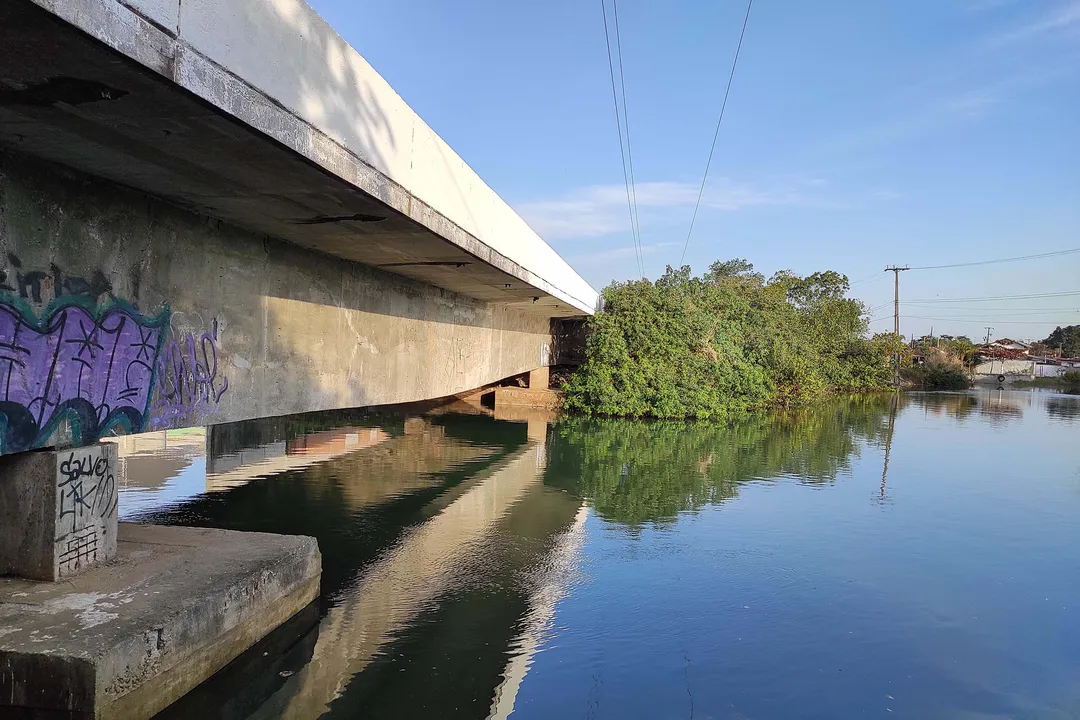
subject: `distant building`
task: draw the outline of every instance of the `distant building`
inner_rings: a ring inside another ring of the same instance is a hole
[[[1036,377],[1058,377],[1067,372],[1080,369],[1080,358],[1062,358],[1054,356],[1033,356],[1032,358],[1035,362],[1034,373]]]
[[[978,350],[978,362],[974,370],[975,376],[1023,376],[1034,377],[1036,373],[1036,361],[1030,357],[1030,344],[1008,338],[1001,338],[993,342],[980,346]]]
[[[1028,354],[1031,348],[1031,344],[1020,341],[1014,340],[1007,338],[1002,338],[982,347],[988,350],[1001,349]]]

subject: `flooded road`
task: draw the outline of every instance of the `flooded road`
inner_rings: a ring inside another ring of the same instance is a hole
[[[296,417],[121,439],[121,519],[316,536],[323,554],[322,598],[312,617],[280,631],[172,709],[165,717],[329,718],[628,718],[1075,718],[1080,706],[1080,396],[983,390],[966,394],[859,397],[788,414],[749,416],[733,425],[529,418],[514,422],[476,414],[337,413]]]

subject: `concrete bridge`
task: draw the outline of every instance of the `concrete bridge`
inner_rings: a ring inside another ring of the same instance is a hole
[[[592,314],[599,297],[303,0],[0,0],[0,624],[18,629],[0,638],[0,710],[71,717],[150,717],[307,605],[317,595],[322,559],[313,539],[118,524],[117,487],[132,466],[108,437],[315,411],[427,400],[454,395],[523,374],[545,383],[562,321]],[[461,542],[482,533],[537,483],[543,445],[534,443],[453,505],[453,516],[405,544],[388,572],[422,570],[432,543]],[[223,488],[246,482],[249,474],[346,456],[352,447],[314,438],[304,458],[267,456],[267,467],[222,469],[209,479]],[[335,674],[310,673],[296,702],[314,707],[331,700]],[[405,442],[369,430],[347,440],[377,455]],[[389,617],[345,663],[358,667],[399,618]],[[373,578],[361,615],[397,589]]]
[[[553,319],[585,316],[597,307],[597,294],[302,0],[6,0],[0,6],[0,421],[0,453],[92,443],[102,436],[338,408],[405,402],[451,395],[550,364]]]

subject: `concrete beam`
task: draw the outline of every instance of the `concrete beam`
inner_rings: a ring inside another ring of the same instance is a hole
[[[266,238],[125,189],[0,152],[0,453],[88,444],[105,435],[213,424],[313,411],[429,400],[478,387],[542,366],[550,360],[551,320],[546,310],[487,303],[395,275]]]

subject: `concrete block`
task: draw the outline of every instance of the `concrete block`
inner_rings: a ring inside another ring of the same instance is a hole
[[[232,661],[317,599],[321,572],[321,556],[314,538],[194,528],[148,526],[123,523],[119,527],[119,547],[115,562],[96,567],[64,583],[43,583],[11,578],[0,580],[0,718],[40,717],[138,720],[155,716]]]
[[[535,408],[558,409],[561,405],[561,392],[549,389],[540,389],[509,387],[498,387],[495,391],[495,405],[496,413],[506,406],[515,406]]]
[[[12,575],[36,580],[55,581],[75,575],[114,557],[116,553],[118,492],[116,480],[118,449],[112,442],[70,450],[29,452],[0,457],[0,575]]]
[[[549,389],[550,385],[550,369],[547,365],[533,370],[529,374],[529,388],[542,390]]]

